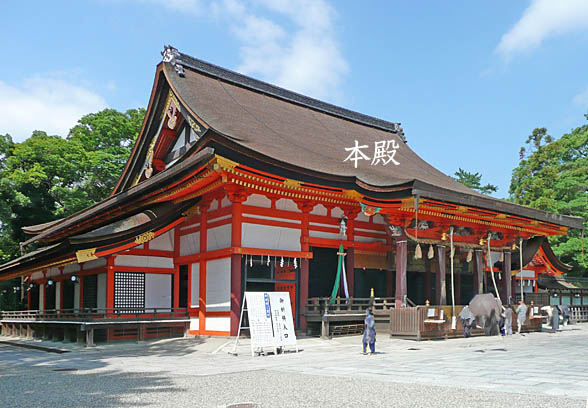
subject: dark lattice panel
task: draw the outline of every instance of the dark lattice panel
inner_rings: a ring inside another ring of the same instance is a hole
[[[115,288],[114,307],[123,309],[122,313],[142,313],[145,306],[145,273],[115,272]]]

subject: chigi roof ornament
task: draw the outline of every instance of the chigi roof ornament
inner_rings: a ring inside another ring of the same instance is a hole
[[[178,50],[170,45],[166,45],[161,53],[163,62],[167,62],[174,66],[176,73],[181,77],[185,77],[184,69],[180,62],[179,63],[180,54]]]

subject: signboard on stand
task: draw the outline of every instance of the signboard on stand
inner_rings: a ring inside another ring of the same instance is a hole
[[[295,346],[297,352],[296,339],[289,292],[245,292],[244,300],[241,315],[239,331],[235,344],[234,353],[236,352],[239,337],[242,326],[244,312],[247,312],[251,341],[251,351],[254,356],[255,352],[262,353],[264,348],[271,348],[276,354],[278,349],[282,349],[287,346]]]

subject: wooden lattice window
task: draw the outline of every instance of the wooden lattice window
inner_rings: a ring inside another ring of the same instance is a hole
[[[115,282],[114,305],[115,309],[123,309],[120,313],[141,313],[144,311],[145,303],[145,273],[117,272],[115,274]]]

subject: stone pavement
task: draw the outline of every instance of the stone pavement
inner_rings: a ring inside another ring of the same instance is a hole
[[[534,333],[504,337],[486,337],[418,342],[378,336],[376,355],[366,356],[360,354],[361,338],[356,336],[324,340],[309,338],[299,339],[300,353],[251,357],[248,340],[240,341],[237,356],[230,355],[234,342],[224,338],[176,339],[142,343],[111,344],[87,349],[74,344],[56,344],[69,353],[57,354],[0,344],[0,406],[104,406],[167,405],[218,406],[247,401],[264,406],[359,406],[369,403],[374,406],[491,406],[504,405],[537,407],[541,406],[586,407],[588,395],[588,324],[570,326],[559,333]],[[25,394],[10,395],[10,388],[30,383]],[[88,399],[80,390],[89,390],[92,398]],[[74,386],[77,392],[66,392]]]

